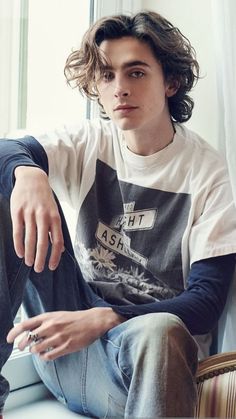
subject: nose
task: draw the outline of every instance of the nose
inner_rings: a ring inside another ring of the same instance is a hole
[[[129,89],[120,89],[116,88],[115,91],[114,95],[116,95],[114,96],[118,98],[121,97],[128,97],[130,94],[128,90]]]
[[[121,97],[125,97],[130,96],[130,90],[126,83],[123,82],[125,81],[119,80],[117,78],[116,83],[114,89],[114,96],[117,98]]]

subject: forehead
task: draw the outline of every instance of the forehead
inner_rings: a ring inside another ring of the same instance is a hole
[[[99,48],[105,56],[109,64],[113,67],[119,66],[127,62],[141,61],[151,66],[159,64],[150,47],[146,42],[139,40],[133,37],[124,37],[116,39],[105,40],[101,43]]]

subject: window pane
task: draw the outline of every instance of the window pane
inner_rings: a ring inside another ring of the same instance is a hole
[[[82,36],[89,26],[90,12],[90,1],[82,2],[75,0],[42,0],[38,1],[18,0],[10,0],[9,4],[13,7],[7,7],[7,13],[0,14],[0,50],[7,45],[7,52],[8,61],[4,58],[4,71],[0,71],[0,86],[4,86],[4,97],[0,103],[4,105],[4,112],[5,116],[3,129],[0,122],[0,137],[5,135],[9,136],[9,131],[13,133],[13,137],[23,135],[16,130],[20,128],[26,129],[30,133],[31,129],[42,132],[49,127],[55,127],[64,123],[74,122],[86,117],[87,107],[87,100],[81,97],[78,91],[67,86],[64,74],[64,67],[66,59],[72,50],[78,47]],[[22,357],[17,348],[17,339],[10,362],[17,359],[20,368]],[[21,306],[13,323],[20,323],[25,316]],[[14,379],[10,377],[11,373],[11,368],[7,374],[7,378],[14,383]],[[15,95],[10,95],[13,84]],[[4,21],[4,38],[1,30]],[[7,44],[5,38],[5,32],[8,38]],[[9,100],[6,104],[5,96]],[[23,372],[22,377],[27,377]],[[2,113],[0,119],[4,119]],[[4,0],[0,0],[0,5]],[[15,57],[15,62],[11,57]]]
[[[83,2],[76,0],[64,1],[52,0],[29,1],[28,52],[28,82],[27,105],[27,127],[32,127],[42,129],[46,126],[54,126],[67,122],[73,122],[86,116],[86,105],[85,100],[80,95],[78,91],[67,86],[64,74],[64,67],[66,59],[72,49],[78,47],[81,38],[83,34],[89,26],[89,2]]]

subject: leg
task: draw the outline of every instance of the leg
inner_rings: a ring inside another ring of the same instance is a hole
[[[53,272],[46,268],[43,273],[37,274],[30,268],[25,265],[24,262],[17,257],[14,251],[12,237],[12,228],[9,207],[9,201],[0,195],[0,308],[0,320],[1,324],[0,333],[0,370],[10,355],[12,350],[12,345],[7,344],[6,339],[6,335],[13,325],[13,321],[23,298],[26,311],[29,316],[33,316],[46,311],[59,310],[74,310],[85,309],[94,305],[101,305],[105,304],[90,288],[83,279],[79,269],[73,257],[73,252],[68,230],[62,212],[61,212],[64,237],[66,250],[62,256],[61,262],[57,270]],[[45,375],[45,382],[58,398],[63,398],[56,368],[56,363],[50,363],[50,369],[48,363],[39,363],[38,361],[37,366],[43,380]],[[9,390],[8,382],[0,375],[0,412],[1,412]]]
[[[11,223],[9,211],[9,204],[7,200],[0,195],[0,276],[0,322],[1,326],[0,331],[0,370],[10,355],[12,350],[12,345],[7,344],[6,339],[6,335],[13,325],[13,321],[21,303],[26,280],[29,270],[16,255],[13,248]],[[6,398],[9,392],[9,386],[7,381],[0,374],[0,413],[2,409]]]
[[[180,319],[167,313],[149,314],[132,319],[111,330],[101,339],[89,347],[87,351],[87,374],[84,380],[84,403],[88,413],[97,417],[112,418],[136,418],[155,419],[159,417],[193,417],[196,400],[196,393],[195,374],[198,362],[197,355],[197,347],[194,340],[185,327]]]

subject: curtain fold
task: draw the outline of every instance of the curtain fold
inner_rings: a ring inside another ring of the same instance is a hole
[[[234,199],[236,203],[236,26],[235,22],[236,14],[236,4],[235,0],[212,0],[212,11],[214,34],[215,64],[217,79],[217,83],[219,118],[216,122],[218,126],[218,147],[220,152],[225,155],[228,167],[231,183]],[[235,325],[236,319],[236,274],[235,274],[224,311],[219,323],[218,352],[236,351],[236,329]]]
[[[217,78],[218,101],[220,120],[216,121],[218,125],[218,142],[219,150],[225,154],[229,170],[235,202],[236,202],[236,26],[235,22],[236,14],[236,4],[235,0],[212,0],[212,9],[215,45],[214,44],[215,54],[215,63]]]

